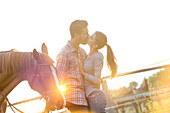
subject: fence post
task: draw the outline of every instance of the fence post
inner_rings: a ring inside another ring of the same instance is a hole
[[[111,94],[110,94],[106,80],[102,80],[102,90],[104,91],[107,98],[107,106],[106,104],[107,107],[114,106],[115,105],[112,100],[111,98]],[[106,111],[109,113],[117,113],[114,109],[110,109]]]

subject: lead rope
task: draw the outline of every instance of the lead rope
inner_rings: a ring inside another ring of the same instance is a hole
[[[9,99],[6,97],[4,96],[4,94],[0,91],[0,93],[4,97],[4,99],[6,99],[7,103],[8,103],[11,109],[15,113],[16,113],[13,108],[15,108],[17,111],[21,113],[24,113],[24,112],[16,108],[14,105],[13,105],[9,102]],[[12,108],[12,107],[14,107]]]
[[[16,108],[14,109],[21,113],[25,113],[24,112],[20,110],[13,105],[9,102],[8,98],[6,98],[7,101],[11,109],[13,108],[11,107]],[[14,113],[16,112],[14,111],[13,111]]]

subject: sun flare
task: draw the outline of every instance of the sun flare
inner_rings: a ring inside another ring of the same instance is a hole
[[[66,89],[67,88],[63,85],[60,85],[59,88],[61,92],[64,92]]]

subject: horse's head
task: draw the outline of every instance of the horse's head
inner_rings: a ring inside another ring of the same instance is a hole
[[[34,75],[30,82],[29,82],[31,87],[36,91],[37,91],[43,96],[46,101],[46,109],[51,110],[59,109],[63,108],[65,104],[65,100],[64,97],[59,88],[59,85],[58,80],[56,74],[56,70],[53,64],[53,60],[46,54],[37,52],[35,49],[34,49],[32,54],[35,61],[35,64]]]

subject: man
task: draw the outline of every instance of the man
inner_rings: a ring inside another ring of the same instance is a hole
[[[87,27],[88,25],[87,21],[83,20],[76,20],[71,23],[70,28],[71,40],[69,41],[68,42],[66,46],[62,48],[61,52],[58,54],[57,59],[56,65],[58,78],[60,83],[66,87],[66,90],[63,92],[65,96],[67,103],[66,101],[66,106],[71,112],[72,113],[88,113],[87,101],[85,95],[85,91],[83,75],[81,73],[79,69],[79,65],[78,60],[80,59],[84,61],[87,55],[85,51],[81,48],[78,46],[81,44],[86,44],[86,42],[89,36]]]

